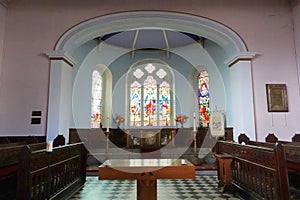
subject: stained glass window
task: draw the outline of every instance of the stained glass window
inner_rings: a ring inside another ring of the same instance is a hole
[[[92,87],[91,106],[91,118],[90,127],[93,128],[99,128],[101,123],[102,115],[102,77],[98,71],[93,71],[92,78]]]
[[[171,94],[172,88],[170,88],[173,79],[172,79],[170,71],[165,65],[159,64],[146,63],[137,66],[131,70],[131,75],[129,80],[130,92],[129,90],[130,100],[130,108],[129,113],[130,121],[129,126],[174,126],[174,121],[171,114],[175,111],[171,111],[174,107],[172,104],[172,99]]]
[[[160,126],[169,126],[170,124],[170,88],[168,83],[164,81],[159,87],[159,106],[160,122]]]
[[[209,92],[209,79],[208,72],[204,70],[205,71],[201,71],[198,77],[198,94],[199,110],[199,114],[200,118],[199,120],[200,124],[205,125],[209,123],[210,119],[210,109],[209,105],[210,101]]]
[[[133,126],[141,126],[141,85],[136,81],[131,84],[130,95],[130,125]]]
[[[157,111],[156,107],[157,105],[157,90],[156,81],[152,76],[148,76],[143,85],[144,85],[144,99],[143,97],[144,105],[144,126],[157,126]]]

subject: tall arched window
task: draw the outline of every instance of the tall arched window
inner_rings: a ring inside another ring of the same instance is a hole
[[[170,70],[166,65],[159,63],[154,64],[150,63],[142,64],[135,67],[131,70],[129,83],[130,87],[130,109],[129,113],[130,119],[130,126],[168,126],[173,125],[172,120],[172,109],[174,109],[172,102],[173,99],[171,93],[172,89],[170,86],[172,82],[172,76],[169,70]]]
[[[92,87],[91,106],[91,120],[90,127],[93,128],[99,128],[101,123],[102,117],[102,77],[99,72],[95,70],[92,75]]]
[[[171,106],[170,95],[170,85],[166,82],[165,81],[160,84],[159,91],[159,104],[160,126],[167,126],[170,124],[171,114],[170,110]]]
[[[210,119],[210,109],[209,105],[210,101],[209,92],[209,76],[207,71],[206,70],[202,70],[204,71],[201,71],[197,78],[198,84],[198,94],[199,112],[199,121],[201,125],[206,125],[209,123]]]
[[[141,126],[141,85],[136,81],[131,84],[130,93],[130,125],[133,126]]]

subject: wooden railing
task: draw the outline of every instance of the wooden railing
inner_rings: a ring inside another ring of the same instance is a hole
[[[18,180],[17,199],[23,200],[34,199],[66,199],[79,189],[84,184],[86,175],[86,150],[82,142],[54,148],[52,152],[47,152],[45,149],[41,150],[33,151],[29,146],[25,146],[21,153],[19,167]]]

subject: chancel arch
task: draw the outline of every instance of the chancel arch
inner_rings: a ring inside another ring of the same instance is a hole
[[[108,15],[95,18],[81,23],[68,30],[58,41],[51,55],[62,53],[64,57],[74,60],[74,69],[79,68],[91,53],[95,53],[95,47],[101,50],[103,58],[94,61],[107,66],[121,56],[132,51],[132,49],[117,48],[103,43],[99,43],[101,36],[112,33],[135,29],[160,29],[191,33],[207,39],[205,45],[198,43],[194,45],[198,46],[202,46],[212,61],[219,69],[220,74],[227,73],[227,77],[223,77],[226,93],[230,92],[230,99],[227,94],[226,104],[227,126],[234,127],[234,132],[238,134],[239,132],[255,133],[252,84],[251,65],[251,60],[256,53],[248,52],[246,45],[237,33],[222,24],[212,20],[203,17],[179,13],[165,12],[140,11],[136,12],[127,12]],[[198,60],[196,51],[192,51],[193,46],[184,52],[180,48],[168,50],[178,55],[184,55],[185,59],[194,66],[201,65]],[[60,70],[51,66],[51,67],[50,87],[61,87],[61,85],[57,86],[51,80],[59,78]],[[57,116],[58,114],[53,113],[48,116],[48,120],[54,118],[62,119],[66,122],[72,122],[71,115]],[[248,110],[241,115],[242,106],[247,104]],[[55,102],[56,106],[68,101],[63,99],[59,102]],[[55,128],[53,132],[48,134],[56,134],[60,128]],[[50,93],[49,98],[49,102],[55,101]],[[69,100],[73,97],[71,95],[62,97]],[[63,132],[67,132],[67,126],[64,125]],[[108,48],[114,50],[109,52],[103,50]],[[254,134],[249,137],[255,138]],[[72,123],[67,125],[72,127]],[[106,114],[110,116],[111,112]],[[216,47],[217,51],[212,48]]]

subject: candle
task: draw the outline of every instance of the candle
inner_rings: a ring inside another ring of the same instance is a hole
[[[194,117],[193,122],[194,132],[196,132],[196,115],[194,111]]]
[[[53,150],[53,141],[48,141],[46,147],[46,151],[48,152],[52,152]]]
[[[107,128],[106,132],[109,132],[109,117],[107,117]]]

